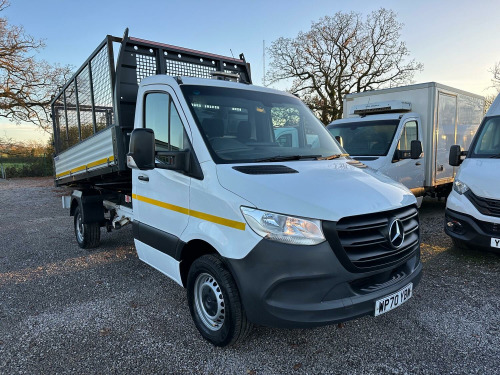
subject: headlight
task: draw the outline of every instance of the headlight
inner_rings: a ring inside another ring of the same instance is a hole
[[[461,195],[465,193],[469,190],[469,187],[464,183],[457,179],[456,178],[453,184],[453,189],[458,193]]]
[[[321,229],[321,224],[319,220],[314,220],[288,216],[270,212],[263,211],[246,207],[241,207],[241,210],[249,226],[259,235],[267,239],[290,244],[299,245],[316,245],[326,240]]]

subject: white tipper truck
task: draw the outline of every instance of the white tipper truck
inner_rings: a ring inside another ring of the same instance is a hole
[[[456,169],[448,164],[448,157],[451,145],[460,144],[467,149],[481,121],[484,111],[484,97],[433,82],[419,84],[348,94],[343,101],[343,119],[336,120],[327,126],[332,135],[342,142],[343,147],[352,157],[402,183],[418,197],[426,195],[445,197],[450,193]]]
[[[235,59],[130,37],[125,33],[123,38],[107,37],[51,103],[56,150],[55,161],[55,185],[74,187],[73,193],[62,200],[73,216],[76,240],[82,249],[99,246],[102,227],[112,231],[130,223],[139,258],[186,288],[191,315],[201,335],[215,345],[226,346],[243,339],[254,323],[276,327],[310,327],[344,321],[365,315],[377,316],[398,307],[409,299],[421,276],[419,220],[415,197],[402,185],[350,158],[313,114],[299,99],[287,93],[252,85],[249,68],[242,55]],[[294,127],[295,141],[280,138],[284,125]],[[116,65],[113,58],[113,42],[121,44]]]

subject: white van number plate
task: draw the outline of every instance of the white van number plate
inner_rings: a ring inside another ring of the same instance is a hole
[[[376,301],[375,306],[375,316],[383,314],[398,307],[408,300],[412,295],[412,288],[413,284],[411,283],[406,286],[400,290],[388,296]]]
[[[500,238],[491,238],[491,247],[496,248],[500,248]]]

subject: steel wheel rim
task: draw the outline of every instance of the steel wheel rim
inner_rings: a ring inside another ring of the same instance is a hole
[[[77,236],[79,241],[82,242],[84,237],[84,227],[82,221],[82,216],[79,214],[78,213],[76,227]]]
[[[225,308],[224,299],[220,285],[214,277],[207,273],[202,273],[197,276],[194,286],[194,301],[197,314],[205,327],[212,331],[217,331],[221,329],[224,323],[225,317]]]

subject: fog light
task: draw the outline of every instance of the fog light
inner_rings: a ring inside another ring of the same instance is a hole
[[[463,234],[465,232],[464,229],[463,225],[460,222],[456,220],[448,220],[446,226],[447,224],[448,229],[455,233],[459,234]]]

